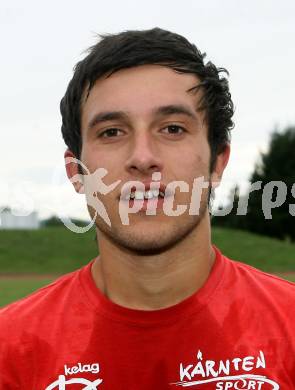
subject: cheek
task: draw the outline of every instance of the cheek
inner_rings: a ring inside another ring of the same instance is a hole
[[[105,158],[104,154],[99,151],[95,150],[94,148],[89,145],[86,144],[82,149],[81,156],[81,160],[87,167],[91,174],[92,173],[99,168],[103,168],[109,171],[108,163],[110,159]]]
[[[210,158],[211,153],[207,138],[202,134],[199,135],[190,139],[183,150],[182,154],[180,157],[180,161],[187,165],[190,164],[196,168],[201,167],[203,168],[209,166]]]
[[[90,192],[98,191],[104,193],[104,192],[99,190],[100,185],[112,194],[112,193],[116,192],[120,184],[119,182],[122,178],[122,174],[118,170],[119,165],[114,160],[109,158],[109,156],[105,158],[99,154],[93,155],[84,154],[82,160],[84,166],[87,166],[88,171],[86,171],[92,175],[89,177],[88,188]],[[109,197],[106,195],[104,198],[106,201]],[[110,189],[115,185],[114,189]],[[117,183],[116,187],[115,183]]]
[[[182,172],[184,172],[184,175],[194,179],[195,178],[201,176],[203,176],[208,177],[209,173],[209,156],[205,156],[196,152],[192,159],[183,159],[181,165]]]

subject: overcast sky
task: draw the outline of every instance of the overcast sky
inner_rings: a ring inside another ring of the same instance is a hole
[[[72,69],[76,62],[82,58],[85,49],[96,42],[95,33],[113,33],[128,29],[145,29],[157,26],[182,34],[197,45],[201,51],[207,53],[207,58],[218,66],[227,68],[230,73],[230,86],[236,110],[234,118],[236,125],[232,135],[232,155],[219,196],[223,197],[230,186],[236,183],[246,183],[260,152],[266,149],[272,129],[295,124],[295,43],[295,2],[291,0],[271,1],[181,1],[166,0],[132,1],[55,1],[45,2],[29,0],[23,1],[1,0],[0,7],[1,70],[0,77],[1,186],[0,191],[0,206],[9,205],[17,209],[37,210],[42,218],[62,211],[78,218],[87,216],[83,195],[76,195],[70,184],[66,183],[63,164],[63,155],[65,148],[60,131],[61,119],[59,111],[59,102],[72,75]]]

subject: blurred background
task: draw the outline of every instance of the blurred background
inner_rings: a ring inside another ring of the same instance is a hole
[[[229,82],[235,109],[234,121],[236,125],[232,133],[232,154],[223,182],[216,195],[215,207],[226,205],[231,193],[242,195],[247,192],[249,181],[259,173],[262,180],[266,179],[263,156],[269,153],[273,134],[290,134],[286,145],[293,145],[295,119],[294,101],[295,81],[295,4],[293,0],[239,2],[232,0],[185,1],[151,0],[146,2],[132,0],[103,2],[86,0],[82,2],[66,0],[62,1],[39,2],[34,0],[20,1],[2,0],[0,4],[0,29],[1,51],[0,94],[1,173],[0,202],[1,221],[0,230],[0,274],[7,276],[17,273],[51,274],[59,274],[79,266],[96,253],[93,231],[83,238],[86,249],[81,252],[81,235],[65,232],[67,236],[61,243],[60,235],[52,230],[41,237],[42,229],[59,225],[58,217],[65,216],[81,220],[88,220],[84,197],[76,194],[65,176],[63,157],[65,149],[60,130],[61,122],[59,103],[71,78],[74,65],[85,56],[84,50],[97,41],[96,34],[113,33],[129,29],[147,29],[157,26],[183,35],[198,46],[217,67],[225,67],[230,73]],[[213,224],[217,226],[214,231],[216,242],[242,261],[240,253],[245,254],[245,262],[255,252],[253,264],[267,270],[269,262],[263,263],[267,249],[277,242],[274,266],[268,269],[274,272],[293,272],[295,254],[292,234],[274,232],[270,229],[271,242],[256,243],[257,236],[238,236],[236,253],[223,232],[230,227],[239,235],[238,227],[244,228],[242,223],[214,217]],[[294,164],[293,147],[290,154],[277,163],[277,166]],[[280,226],[286,225],[290,231],[295,228],[293,219],[289,216]],[[27,217],[25,222],[9,220],[9,214]],[[56,243],[56,257],[51,265],[48,245],[53,250]],[[267,230],[263,225],[259,232],[246,225],[245,230],[263,234]],[[4,276],[0,281],[0,300],[4,292]],[[257,254],[257,247],[263,251]]]

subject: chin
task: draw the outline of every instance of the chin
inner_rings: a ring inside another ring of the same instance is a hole
[[[101,223],[97,223],[97,228],[101,234],[100,237],[107,240],[117,247],[135,254],[144,256],[160,254],[180,244],[185,240],[192,236],[199,225],[200,221],[199,217],[183,221],[178,221],[178,223],[172,224],[167,223],[163,224],[155,225],[145,229],[141,226],[140,228],[129,226],[125,227],[113,225],[112,229],[106,228],[106,225]]]
[[[132,240],[124,239],[115,240],[116,244],[120,245],[124,249],[140,256],[144,256],[155,255],[165,252],[176,245],[175,239],[165,240],[160,241],[155,239],[153,240],[146,239],[144,240],[136,240],[133,236]]]

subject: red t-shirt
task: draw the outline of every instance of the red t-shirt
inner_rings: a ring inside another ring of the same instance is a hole
[[[135,310],[122,307],[110,301],[97,289],[91,275],[91,262],[82,269],[67,275],[27,297],[0,310],[0,390],[19,389],[23,390],[80,389],[95,390],[169,390],[187,387],[194,389],[262,389],[295,389],[295,322],[295,285],[224,257],[217,250],[216,260],[207,282],[200,290],[180,303],[165,309],[151,311]]]

